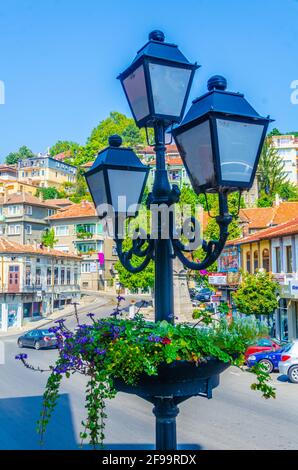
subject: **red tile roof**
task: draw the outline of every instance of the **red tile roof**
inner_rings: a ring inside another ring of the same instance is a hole
[[[68,219],[70,218],[93,217],[97,217],[96,211],[93,203],[88,201],[82,201],[78,204],[74,204],[61,211],[60,212],[49,217],[48,216],[48,220]]]
[[[262,240],[288,236],[293,235],[298,235],[298,217],[293,219],[279,225],[262,230],[243,238],[234,239],[227,242],[226,245],[237,245],[255,242]]]
[[[53,158],[57,160],[62,161],[65,159],[70,157],[71,156],[71,152],[70,150],[68,151],[62,152],[54,156]]]
[[[25,204],[39,206],[44,206],[52,208],[61,209],[51,202],[51,199],[44,201],[43,201],[37,197],[32,195],[32,194],[24,192],[25,193],[14,193],[0,198],[0,204],[4,205],[17,204]]]
[[[36,248],[31,245],[25,245],[10,241],[0,236],[0,253],[23,254],[32,254],[58,257],[76,259],[80,259],[80,257],[70,253],[66,253],[55,249],[41,248],[40,247]]]
[[[241,209],[239,214],[241,220],[249,222],[248,228],[256,230],[265,228],[269,226],[277,225],[285,222],[298,216],[298,202],[282,202],[277,206],[262,208],[253,208]]]

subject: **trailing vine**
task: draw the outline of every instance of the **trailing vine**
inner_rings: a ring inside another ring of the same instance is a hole
[[[65,327],[64,320],[58,320],[51,330],[56,335],[59,355],[55,365],[50,367],[50,375],[47,381],[40,418],[38,422],[38,431],[42,443],[47,426],[56,405],[63,376],[69,379],[75,372],[88,376],[85,395],[86,419],[82,422],[83,430],[80,434],[82,441],[87,439],[94,448],[103,445],[106,415],[105,408],[106,400],[114,398],[116,393],[113,383],[115,379],[122,379],[126,384],[136,385],[141,374],[157,375],[159,365],[163,363],[172,363],[176,361],[190,361],[198,366],[212,357],[242,368],[244,361],[244,353],[248,345],[252,344],[257,338],[267,334],[265,327],[253,318],[235,318],[231,321],[223,318],[210,323],[210,313],[201,314],[200,324],[191,325],[183,324],[173,325],[165,321],[155,323],[145,321],[139,310],[134,320],[123,319],[120,304],[123,298],[118,296],[116,306],[111,316],[104,319],[96,319],[94,314],[88,313],[90,323],[78,325],[74,333]],[[260,391],[265,398],[275,397],[275,390],[269,383],[269,374],[261,367],[255,367],[256,382],[251,386],[253,390]],[[21,353],[16,358],[21,360],[26,367],[41,371],[41,369],[32,367],[27,361],[27,355]]]

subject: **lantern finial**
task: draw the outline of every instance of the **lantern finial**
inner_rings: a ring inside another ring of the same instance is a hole
[[[163,32],[159,30],[155,30],[151,32],[150,32],[149,36],[149,40],[152,40],[160,42],[164,42],[165,40],[165,36]]]
[[[114,134],[109,137],[109,146],[112,147],[120,147],[122,143],[122,138],[118,134]]]
[[[214,75],[208,80],[207,85],[209,91],[216,90],[222,90],[222,91],[226,90],[227,86],[227,81],[224,76],[218,75]]]

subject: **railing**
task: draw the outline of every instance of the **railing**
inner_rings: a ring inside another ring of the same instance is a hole
[[[0,292],[4,294],[31,294],[29,293],[42,295],[47,294],[51,294],[52,292],[57,293],[70,292],[80,290],[79,284],[64,284],[44,285],[38,286],[34,285],[14,286],[16,289],[12,289],[8,284],[3,284],[5,285],[0,286]]]

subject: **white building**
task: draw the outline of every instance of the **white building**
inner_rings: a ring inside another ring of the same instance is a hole
[[[298,146],[298,138],[293,135],[277,135],[272,137],[272,141],[273,147],[277,149],[278,154],[282,157],[284,164],[284,171],[287,176],[289,181],[295,184],[298,184],[297,173]]]

